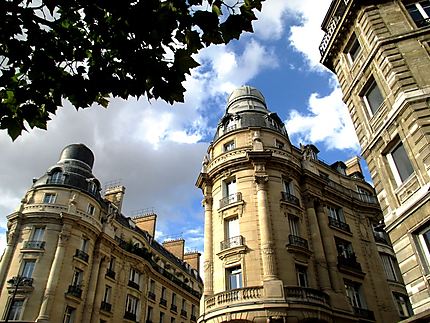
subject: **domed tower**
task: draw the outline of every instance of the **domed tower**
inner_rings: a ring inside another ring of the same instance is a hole
[[[356,159],[346,162],[337,162],[330,166],[318,160],[318,150],[313,144],[299,148],[292,146],[283,123],[276,113],[269,111],[262,93],[249,85],[237,89],[229,96],[226,111],[218,125],[214,140],[209,147],[196,185],[203,190],[205,212],[204,293],[201,303],[200,322],[246,321],[265,322],[273,321],[294,322],[357,322],[357,317],[384,322],[399,320],[388,285],[373,234],[373,227],[381,218],[381,212],[375,198],[373,188],[365,182]],[[404,287],[399,287],[404,296]]]

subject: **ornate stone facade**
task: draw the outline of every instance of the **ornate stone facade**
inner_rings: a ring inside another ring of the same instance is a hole
[[[322,26],[326,34],[320,47],[323,64],[335,73],[338,78],[351,117],[374,183],[377,196],[384,214],[386,229],[391,239],[417,319],[430,320],[430,174],[430,123],[430,76],[428,72],[430,65],[430,48],[429,1],[348,1],[338,0],[332,2]]]
[[[124,186],[112,186],[107,189],[104,196],[100,196],[100,183],[92,176],[93,154],[85,145],[72,144],[64,148],[59,162],[48,170],[41,178],[35,179],[32,187],[26,194],[19,209],[8,216],[8,244],[0,264],[0,314],[2,320],[25,322],[79,323],[152,322],[168,323],[181,322],[197,322],[199,301],[204,287],[198,273],[199,252],[184,254],[184,239],[159,244],[153,237],[155,228],[156,215],[151,212],[133,218],[125,217],[120,211],[125,190]]]
[[[372,187],[363,179],[357,157],[349,161],[347,167],[342,161],[329,165],[318,159],[318,149],[311,145],[298,148],[290,143],[285,127],[278,116],[267,109],[263,95],[255,88],[244,86],[234,91],[229,98],[225,115],[220,122],[213,142],[210,146],[196,185],[203,190],[205,211],[205,284],[199,322],[209,323],[230,321],[275,322],[397,322],[400,318],[396,295],[405,300],[405,309],[408,301],[391,245],[378,224],[383,218]]]

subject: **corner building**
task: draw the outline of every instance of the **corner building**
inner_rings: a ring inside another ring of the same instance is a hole
[[[336,74],[344,95],[343,99],[347,106],[372,177],[379,202],[383,211],[386,227],[394,247],[416,318],[426,322],[430,321],[430,178],[430,134],[429,129],[430,111],[429,107],[430,95],[430,1],[377,1],[337,0],[332,2],[321,27],[326,33],[320,47],[322,57],[321,62]]]
[[[234,91],[229,97],[225,115],[220,120],[214,140],[209,147],[196,185],[202,189],[205,212],[204,288],[199,323],[240,321],[245,322],[396,322],[409,315],[408,299],[389,239],[378,225],[382,215],[372,187],[363,180],[358,158],[329,165],[318,159],[318,150],[313,144],[298,148],[291,145],[285,127],[278,115],[268,110],[263,95],[255,88],[244,86]]]
[[[181,323],[197,321],[199,301],[202,291],[202,282],[198,274],[199,252],[184,253],[184,240],[180,239],[159,244],[154,238],[157,215],[152,212],[143,212],[133,218],[126,217],[121,212],[125,188],[119,185],[113,185],[107,188],[103,197],[100,193],[100,183],[92,174],[94,156],[90,149],[81,144],[72,144],[63,149],[59,161],[40,177],[35,179],[32,187],[26,194],[17,210],[8,216],[7,247],[0,262],[0,321],[71,323],[103,323],[134,322]]]

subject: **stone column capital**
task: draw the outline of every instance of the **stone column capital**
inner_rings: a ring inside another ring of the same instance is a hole
[[[213,203],[213,199],[211,195],[207,195],[203,198],[202,203],[201,201],[203,207],[211,207]]]
[[[266,185],[269,179],[267,174],[255,174],[254,178],[257,185],[257,189],[260,190],[264,190],[266,189]]]

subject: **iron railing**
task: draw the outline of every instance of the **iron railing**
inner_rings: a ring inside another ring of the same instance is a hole
[[[82,289],[80,285],[69,285],[67,292],[67,294],[78,298],[81,298],[82,294]]]
[[[299,206],[300,206],[300,203],[298,198],[292,194],[287,192],[283,192],[283,191],[281,192],[282,196],[282,200],[289,203]]]
[[[76,257],[86,262],[88,262],[89,258],[89,256],[86,252],[79,249],[76,249],[75,256]]]
[[[136,314],[131,312],[125,311],[124,316],[124,318],[132,321],[136,321]]]
[[[116,274],[115,271],[111,270],[113,269],[107,268],[106,272],[106,276],[111,277],[109,278],[115,279]]]
[[[196,322],[196,315],[192,314],[191,313],[190,320],[190,321],[195,322]]]
[[[105,311],[107,312],[111,312],[112,305],[109,303],[105,301],[103,301],[102,300],[100,309]]]
[[[148,291],[148,298],[155,301],[156,297],[155,293],[151,291]]]
[[[177,313],[177,306],[173,304],[172,304],[170,308],[170,310],[176,313]]]
[[[139,290],[139,284],[133,281],[129,280],[128,282],[128,286],[137,290]]]
[[[160,303],[159,301],[160,305],[165,306],[167,306],[167,300],[162,298],[160,298]]]
[[[305,239],[295,235],[290,234],[289,237],[289,245],[294,246],[300,247],[303,248],[308,249],[308,241]]]
[[[223,250],[239,246],[241,246],[245,243],[243,243],[244,239],[243,236],[239,235],[225,240],[220,243],[221,245],[221,250]]]
[[[373,311],[366,309],[357,307],[353,307],[354,313],[358,317],[370,320],[375,320],[374,314]]]
[[[32,287],[33,282],[33,278],[21,276],[15,276],[7,281],[8,284],[13,286],[24,287]]]
[[[362,271],[362,269],[360,263],[357,262],[355,253],[352,253],[347,256],[343,255],[338,255],[338,265],[342,267],[346,267],[352,269],[360,271]]]
[[[44,249],[45,243],[45,241],[41,241],[29,240],[24,242],[23,249],[32,249],[37,250]]]
[[[183,309],[181,309],[181,316],[186,317],[187,317],[187,311]]]
[[[319,290],[305,287],[284,287],[284,289],[287,300],[292,299],[299,299],[304,302],[314,303],[318,303],[326,305],[330,304],[329,300],[329,296],[325,293]]]
[[[238,193],[231,194],[223,198],[219,201],[220,207],[221,208],[222,208],[231,204],[242,201],[242,195],[239,191]]]
[[[342,230],[347,232],[351,232],[348,224],[344,222],[329,216],[328,218],[329,220],[329,225],[333,227],[335,227]]]

